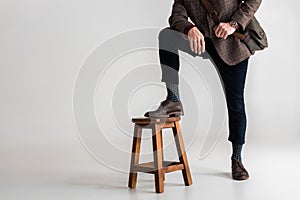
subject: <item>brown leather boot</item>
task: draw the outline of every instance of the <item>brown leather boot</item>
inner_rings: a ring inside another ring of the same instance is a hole
[[[183,107],[181,102],[174,102],[167,99],[163,101],[162,101],[160,105],[157,109],[153,111],[149,111],[144,114],[145,117],[156,118],[165,118],[171,116],[185,115],[184,114]]]
[[[249,178],[249,175],[247,171],[243,165],[239,160],[232,160],[232,178],[235,180],[245,180]]]

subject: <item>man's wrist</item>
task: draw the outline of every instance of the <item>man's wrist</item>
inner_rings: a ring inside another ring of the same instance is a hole
[[[236,30],[239,29],[240,26],[239,25],[235,20],[231,20],[229,23],[231,27],[235,28]]]
[[[190,24],[188,25],[184,28],[184,34],[188,35],[189,30],[193,28],[194,27],[196,26],[194,24]]]

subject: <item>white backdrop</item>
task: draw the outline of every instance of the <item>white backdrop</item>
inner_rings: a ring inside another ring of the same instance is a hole
[[[14,143],[67,143],[72,142],[73,131],[72,110],[72,97],[73,85],[80,66],[94,48],[109,38],[122,32],[145,27],[164,27],[168,25],[167,20],[170,13],[172,1],[143,1],[139,0],[106,2],[100,1],[48,1],[44,0],[16,1],[0,1],[1,44],[0,48],[1,54],[1,85],[1,141],[7,145]],[[297,19],[297,1],[264,1],[256,14],[269,36],[269,49],[258,53],[251,59],[246,88],[246,94],[250,137],[268,142],[275,140],[290,142],[300,138],[300,126],[298,122],[300,117],[299,66],[297,62],[299,45]]]
[[[20,160],[34,162],[50,159],[54,160],[77,159],[73,152],[79,152],[83,155],[87,154],[81,146],[74,127],[72,107],[72,98],[74,82],[82,64],[92,50],[105,41],[113,36],[123,32],[146,27],[164,27],[169,26],[167,20],[170,14],[172,1],[151,0],[153,1],[139,0],[124,1],[68,0],[63,1],[55,0],[29,0],[25,1],[9,0],[0,0],[0,83],[1,93],[0,104],[1,108],[0,117],[0,160],[12,165]],[[259,145],[299,144],[300,138],[300,94],[299,90],[300,80],[299,76],[300,72],[298,61],[299,43],[298,9],[300,5],[298,1],[287,0],[285,1],[264,1],[256,15],[268,34],[270,47],[266,50],[258,53],[250,60],[246,89],[246,102],[248,117],[248,140]]]

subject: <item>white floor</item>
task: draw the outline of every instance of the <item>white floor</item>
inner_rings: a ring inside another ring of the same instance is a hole
[[[190,162],[193,180],[193,185],[188,187],[184,186],[180,171],[172,173],[166,175],[165,190],[164,194],[155,194],[153,176],[149,174],[139,174],[137,187],[134,191],[127,188],[128,175],[108,169],[97,162],[92,158],[81,148],[71,148],[50,147],[41,146],[7,147],[1,147],[0,186],[0,199],[6,200],[29,199],[56,199],[70,199],[74,200],[81,199],[90,200],[95,199],[144,199],[192,199],[217,200],[221,199],[240,200],[249,200],[260,199],[265,200],[300,199],[300,175],[299,171],[300,161],[300,145],[292,144],[282,144],[263,146],[264,143],[248,144],[244,151],[245,164],[250,173],[250,179],[243,182],[233,181],[230,176],[230,145],[225,141],[220,141],[211,155],[203,160],[190,158]]]

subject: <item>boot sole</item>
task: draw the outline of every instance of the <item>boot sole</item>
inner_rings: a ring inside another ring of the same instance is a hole
[[[159,118],[174,117],[184,115],[184,112],[182,111],[174,111],[167,113],[167,115],[151,115],[150,117],[149,113],[146,115],[143,116],[148,117]]]
[[[184,112],[182,111],[173,111],[168,113],[167,114],[171,117],[172,117],[184,115]]]

